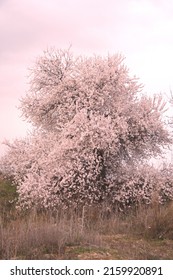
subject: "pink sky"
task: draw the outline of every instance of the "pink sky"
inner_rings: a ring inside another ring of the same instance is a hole
[[[62,48],[68,48],[71,44],[73,53],[90,55],[95,54],[104,54],[121,52],[126,58],[126,64],[130,69],[131,73],[136,75],[145,86],[145,90],[149,93],[168,93],[171,87],[173,91],[173,0],[167,0],[77,0],[0,0],[0,142],[4,140],[24,136],[29,127],[26,122],[23,122],[20,117],[20,111],[16,108],[19,104],[19,98],[25,94],[28,84],[28,68],[32,66],[36,57],[49,47]],[[4,147],[0,143],[0,155],[4,152]]]

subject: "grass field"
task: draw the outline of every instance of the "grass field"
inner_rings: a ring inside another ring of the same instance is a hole
[[[116,212],[107,214],[106,207],[84,207],[81,212],[57,210],[56,213],[37,213],[35,211],[20,213],[15,209],[15,204],[16,192],[10,181],[1,179],[0,182],[0,259],[97,259],[143,259],[147,260],[152,259],[173,259],[173,203],[160,207],[156,202],[147,207],[140,207],[126,214]]]

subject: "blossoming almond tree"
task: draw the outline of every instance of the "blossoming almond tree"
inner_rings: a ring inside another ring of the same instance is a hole
[[[129,77],[128,70],[124,65],[122,56],[116,55],[105,57],[96,56],[92,57],[74,57],[70,51],[59,50],[47,52],[37,60],[34,68],[31,73],[30,90],[21,100],[21,109],[26,120],[32,123],[34,129],[32,134],[24,139],[8,143],[9,151],[1,161],[1,168],[3,172],[13,175],[19,195],[19,206],[29,208],[33,206],[40,208],[49,208],[79,206],[87,204],[99,203],[107,200],[111,204],[119,203],[123,205],[130,203],[131,197],[141,197],[143,185],[136,190],[137,180],[133,171],[137,170],[137,166],[146,160],[161,153],[162,148],[170,144],[171,139],[162,119],[162,113],[165,105],[160,97],[150,98],[141,94],[142,88],[137,79]],[[151,197],[151,192],[149,188],[147,196],[147,202]]]

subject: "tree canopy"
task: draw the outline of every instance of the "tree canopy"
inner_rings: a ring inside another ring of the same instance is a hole
[[[59,206],[66,207],[97,203],[108,200],[111,204],[119,203],[123,205],[130,203],[131,197],[144,198],[143,188],[148,184],[139,184],[136,180],[141,180],[141,176],[136,176],[135,172],[139,173],[138,166],[146,160],[161,153],[163,148],[172,142],[171,138],[162,118],[162,114],[165,104],[160,96],[148,97],[142,93],[142,87],[136,78],[130,77],[128,69],[124,64],[124,58],[120,55],[110,55],[106,57],[96,56],[88,57],[74,56],[69,50],[45,51],[43,55],[38,58],[31,73],[30,90],[21,100],[21,110],[26,120],[32,123],[34,129],[33,133],[24,139],[16,140],[12,143],[8,143],[9,151],[0,163],[3,171],[12,174],[17,185],[20,206],[29,208],[34,205],[39,208],[55,208]],[[152,191],[150,190],[146,201],[150,200]],[[135,192],[135,183],[137,187]]]

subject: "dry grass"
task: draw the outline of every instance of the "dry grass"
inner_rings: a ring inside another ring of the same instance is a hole
[[[88,255],[93,258],[110,259],[108,258],[122,259],[124,257],[128,259],[141,259],[155,258],[155,254],[160,260],[163,247],[160,253],[160,244],[166,244],[165,240],[170,242],[167,250],[173,247],[173,205],[172,204],[162,207],[154,205],[149,207],[141,207],[136,211],[131,211],[128,215],[116,213],[109,214],[97,207],[90,207],[84,208],[81,212],[77,213],[74,211],[61,211],[54,213],[26,213],[22,216],[17,213],[13,217],[8,223],[2,218],[0,228],[0,259],[52,259],[75,258],[87,258]],[[158,247],[153,257],[149,248],[153,248]],[[170,257],[169,253],[166,258]]]
[[[117,211],[111,212],[108,206],[104,205],[89,207],[85,207],[81,210],[77,212],[72,209],[68,211],[59,210],[53,213],[38,213],[35,211],[18,213],[14,207],[14,203],[9,203],[9,201],[16,197],[14,187],[11,186],[9,181],[2,181],[0,184],[0,259],[173,259],[173,202],[164,206],[160,206],[156,200],[149,206],[139,206],[138,208],[129,210],[126,214],[120,213]]]
[[[173,204],[172,202],[166,205],[160,205],[156,203],[149,205],[151,206],[139,207],[136,211],[136,213],[132,216],[131,221],[131,229],[134,233],[150,239],[169,239],[173,240]]]
[[[80,244],[81,242],[85,242],[86,246],[98,245],[100,241],[99,236],[91,231],[84,230],[81,220],[81,218],[79,218],[75,215],[70,215],[65,213],[57,216],[49,214],[36,214],[33,212],[21,217],[20,215],[14,219],[7,223],[1,220],[0,235],[0,259],[14,259],[18,258],[25,259],[37,259],[52,258],[55,254],[59,259],[63,255],[64,251],[66,245],[71,245]]]

